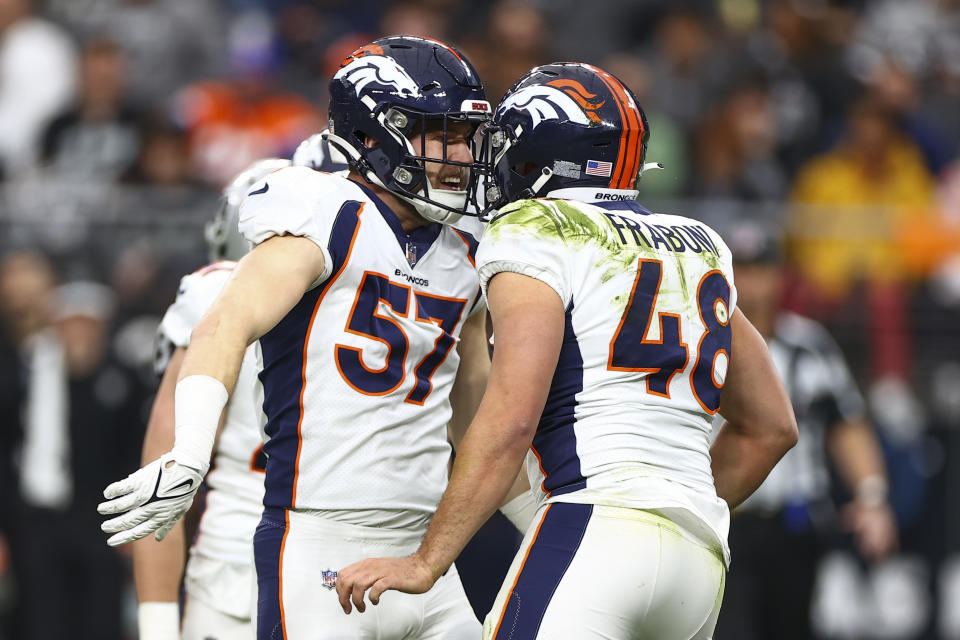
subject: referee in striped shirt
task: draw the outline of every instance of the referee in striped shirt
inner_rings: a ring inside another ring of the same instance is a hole
[[[727,580],[723,606],[714,638],[718,640],[811,639],[810,608],[816,568],[823,550],[824,534],[839,527],[853,534],[857,550],[867,562],[885,558],[897,546],[897,532],[893,513],[887,501],[887,476],[878,440],[866,417],[864,403],[839,348],[822,326],[811,320],[779,309],[782,268],[777,237],[759,225],[743,224],[726,235],[733,253],[739,307],[764,336],[792,401],[800,433],[799,443],[784,456],[762,485],[733,515],[729,539],[733,561]],[[837,509],[831,502],[830,461],[851,498]]]

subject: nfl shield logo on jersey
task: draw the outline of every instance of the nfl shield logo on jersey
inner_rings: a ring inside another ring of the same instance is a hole
[[[406,257],[410,267],[413,268],[418,260],[417,251],[417,246],[411,242],[406,242]]]
[[[322,585],[327,588],[333,590],[336,586],[336,582],[338,571],[324,570],[321,572],[323,583],[322,581]]]

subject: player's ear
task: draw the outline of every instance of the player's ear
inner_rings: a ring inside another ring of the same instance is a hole
[[[379,141],[369,136],[366,136],[364,145],[368,148],[373,148],[379,146]]]

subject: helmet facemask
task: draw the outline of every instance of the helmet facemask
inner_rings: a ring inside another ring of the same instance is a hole
[[[544,192],[553,174],[550,164],[537,154],[537,145],[529,145],[529,140],[524,138],[524,125],[491,124],[483,128],[483,137],[481,153],[485,161],[487,179],[483,185],[483,193],[486,206],[480,217],[486,218],[494,211],[515,200],[536,198]]]
[[[434,40],[409,36],[395,36],[379,40],[349,55],[331,82],[330,110],[332,130],[325,138],[349,158],[352,167],[369,182],[381,187],[409,203],[427,220],[449,224],[456,222],[463,215],[477,215],[479,206],[477,188],[481,176],[486,173],[486,165],[477,161],[478,146],[472,137],[476,129],[490,118],[491,109],[473,67],[454,49]],[[456,190],[430,180],[430,176],[443,180],[459,175]],[[467,141],[471,156],[451,151],[454,144],[460,144]],[[440,142],[435,147],[426,140],[431,135]]]
[[[452,225],[463,215],[479,215],[481,207],[479,190],[482,178],[489,173],[489,166],[478,158],[482,141],[478,132],[489,120],[489,113],[465,111],[431,114],[394,106],[383,109],[372,108],[371,115],[388,134],[389,138],[372,136],[361,130],[352,133],[349,141],[339,135],[334,121],[331,132],[322,134],[349,158],[353,167],[367,179],[410,203],[424,219]],[[470,161],[452,159],[448,151],[451,143],[462,135],[468,145]],[[442,181],[459,174],[458,189],[446,189],[431,183],[431,173]],[[440,147],[439,155],[429,154],[427,148],[427,138],[437,139]],[[353,145],[361,145],[365,148],[362,154]],[[427,165],[440,165],[439,172]]]
[[[454,223],[463,215],[478,215],[480,208],[478,193],[481,178],[487,174],[487,165],[477,159],[480,146],[475,132],[490,119],[487,114],[473,114],[466,112],[438,114],[425,114],[394,107],[387,110],[385,128],[406,147],[400,162],[388,176],[385,187],[413,205],[420,215],[429,220],[449,224]],[[467,148],[467,154],[453,152],[451,146],[465,143]]]

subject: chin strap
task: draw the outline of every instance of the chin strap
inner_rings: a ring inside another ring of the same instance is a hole
[[[528,188],[520,192],[514,200],[528,199],[535,198],[546,183],[553,175],[552,169],[544,166],[541,170],[541,174],[533,184]]]
[[[553,173],[551,169],[547,167],[543,167],[541,171],[541,175],[533,184],[530,189],[533,198],[536,196],[546,183],[553,175]]]

